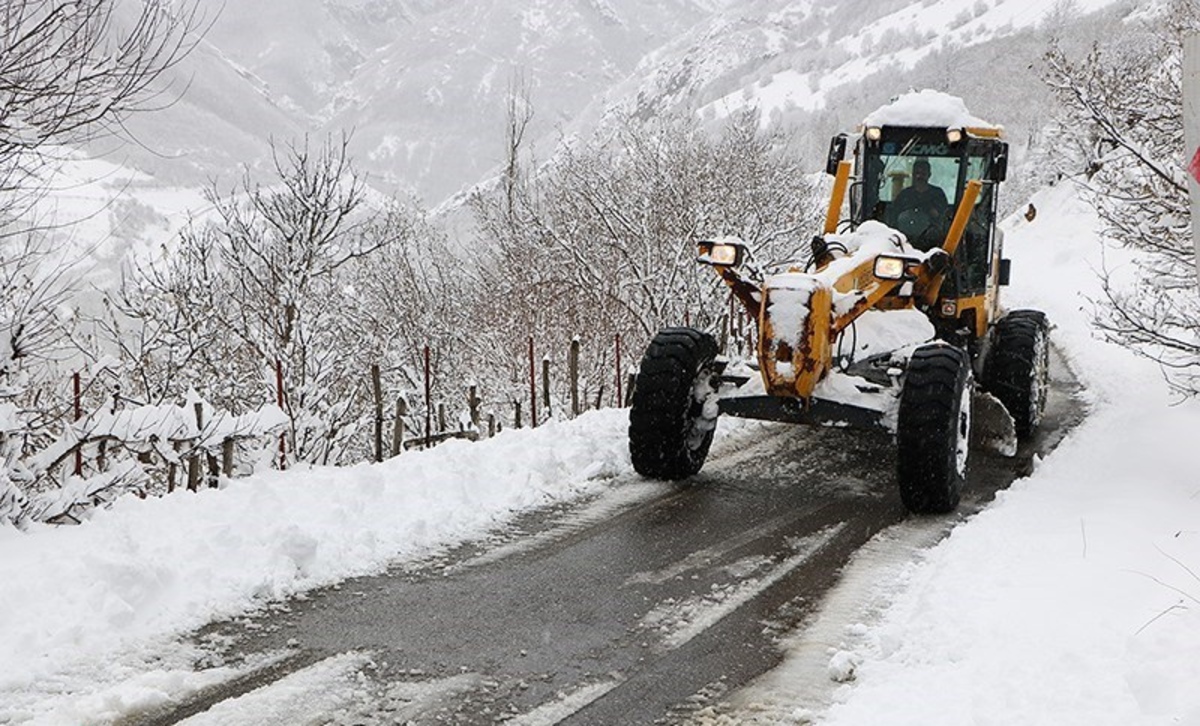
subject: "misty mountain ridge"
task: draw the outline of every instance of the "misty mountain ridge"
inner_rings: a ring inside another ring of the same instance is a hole
[[[415,194],[429,208],[493,175],[503,156],[505,104],[516,86],[526,88],[535,111],[529,133],[540,158],[546,158],[563,137],[584,136],[605,125],[677,113],[693,113],[712,124],[746,108],[759,111],[764,125],[775,123],[798,133],[798,152],[819,168],[829,135],[852,127],[870,111],[910,88],[929,87],[962,96],[975,114],[1008,127],[1018,163],[1049,117],[1048,93],[1032,68],[1055,27],[1118,22],[1130,5],[1122,0],[1074,0],[1049,6],[1037,0],[846,0],[836,3],[777,0],[737,3],[726,0],[575,0],[566,3],[547,0],[262,0],[251,4],[199,0],[213,24],[192,55],[177,70],[175,104],[133,117],[128,124],[138,144],[99,143],[94,150],[110,162],[141,171],[135,183],[121,181],[123,189],[199,188],[212,181],[225,190],[270,166],[270,144],[348,133],[353,161],[381,193]]]

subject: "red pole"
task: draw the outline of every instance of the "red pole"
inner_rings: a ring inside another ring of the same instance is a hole
[[[425,422],[426,446],[430,443],[432,433],[431,429],[432,413],[431,386],[431,354],[429,345],[425,345],[423,353],[424,359],[424,376],[426,408]]]
[[[81,378],[79,372],[73,373],[73,392],[74,414],[74,421],[78,421],[82,418],[81,395]],[[83,463],[82,452],[82,447],[76,449],[75,454],[74,472],[75,476],[82,476],[82,467]]]
[[[623,387],[622,376],[621,353],[621,336],[618,332],[615,337],[615,351],[616,373],[616,385],[617,399],[616,404],[618,408],[623,407]]]
[[[536,380],[536,367],[534,357],[534,343],[533,336],[529,336],[528,342],[530,394],[530,405],[531,427],[537,427]]]
[[[278,407],[283,411],[284,403],[283,370],[281,360],[277,358],[275,362],[276,366],[277,400]],[[279,445],[279,451],[280,457],[279,462],[280,470],[285,470],[287,467],[287,454],[286,431],[280,434]]]

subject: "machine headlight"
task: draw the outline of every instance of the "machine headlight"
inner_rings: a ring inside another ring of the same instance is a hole
[[[699,262],[715,266],[721,266],[734,267],[739,265],[744,258],[745,249],[744,245],[731,242],[724,242],[704,241],[699,243]]]
[[[868,127],[865,132],[866,138],[870,141],[879,141],[882,135],[882,131],[880,127]]]
[[[956,128],[947,128],[947,141],[951,144],[955,144],[961,141],[963,137],[962,129]]]
[[[874,275],[878,278],[888,280],[897,280],[905,278],[908,261],[903,258],[884,256],[880,256],[875,259],[874,266]]]

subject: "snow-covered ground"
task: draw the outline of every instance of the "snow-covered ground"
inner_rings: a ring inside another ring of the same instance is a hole
[[[884,532],[844,577],[860,595],[793,642],[783,666],[735,698],[748,708],[735,722],[826,721],[832,724],[1200,724],[1200,491],[1200,449],[1193,447],[1200,417],[1196,402],[1174,404],[1156,368],[1092,337],[1081,296],[1097,289],[1092,270],[1101,260],[1094,219],[1063,184],[1034,200],[1039,213],[1032,223],[1017,215],[1007,223],[1007,250],[1015,263],[1008,304],[1044,308],[1057,326],[1052,336],[1087,389],[1091,415],[1036,470],[933,549],[898,552],[888,545],[898,532]],[[624,412],[609,410],[531,430],[512,430],[478,444],[454,442],[377,465],[272,473],[226,483],[223,489],[142,501],[129,497],[80,527],[0,533],[0,723],[103,723],[183,697],[236,672],[220,663],[196,672],[200,650],[175,638],[215,618],[229,617],[303,591],[430,553],[450,543],[482,535],[520,510],[640,486],[629,472]],[[351,699],[364,687],[353,676],[360,656],[350,653],[344,662],[319,664],[322,689],[298,688],[293,692]],[[723,424],[717,449],[733,447],[747,429]],[[824,682],[800,684],[815,656]],[[342,678],[345,690],[327,687]]]

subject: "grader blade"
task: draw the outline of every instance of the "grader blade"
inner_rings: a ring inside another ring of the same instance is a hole
[[[972,392],[972,410],[971,445],[987,449],[1006,457],[1015,456],[1017,449],[1017,437],[1014,420],[1002,403],[991,394],[977,388]]]
[[[764,395],[720,399],[720,413],[736,417],[792,423],[864,429],[888,430],[881,411],[835,401],[816,399],[811,399],[806,407],[800,399],[780,396]]]

